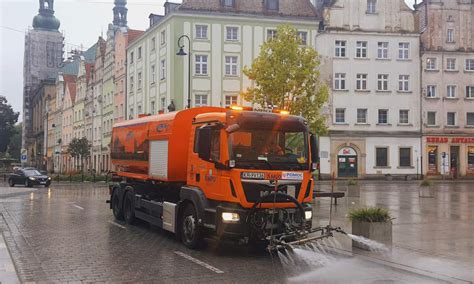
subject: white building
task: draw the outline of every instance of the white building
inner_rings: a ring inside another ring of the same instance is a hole
[[[414,12],[402,0],[390,1],[360,0],[338,0],[324,6],[324,31],[316,37],[316,47],[322,58],[322,75],[326,77],[331,87],[330,98],[326,112],[328,119],[329,132],[328,136],[320,138],[321,171],[322,177],[334,174],[336,177],[359,178],[388,175],[416,175],[419,169],[420,143],[420,70],[419,35],[415,26]]]

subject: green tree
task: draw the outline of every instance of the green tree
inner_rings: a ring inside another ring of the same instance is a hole
[[[14,112],[12,107],[4,96],[0,96],[0,135],[1,139],[0,140],[0,153],[6,153],[11,137],[14,133],[15,129],[14,127],[17,121],[19,116],[19,112]]]
[[[22,123],[21,123],[14,125],[14,130],[12,135],[10,139],[10,142],[8,146],[7,152],[11,158],[18,160],[20,160],[21,151],[22,139]]]
[[[320,79],[318,53],[311,47],[303,45],[296,29],[289,25],[282,25],[277,28],[277,35],[263,44],[259,55],[253,62],[250,68],[246,66],[243,72],[250,79],[254,81],[254,86],[249,88],[242,94],[245,99],[266,109],[276,109],[287,110],[292,114],[304,116],[308,121],[311,131],[318,134],[324,134],[326,130],[325,118],[321,114],[321,108],[328,100],[328,87]]]
[[[67,151],[72,157],[76,159],[80,159],[81,163],[81,172],[83,175],[84,164],[84,160],[88,158],[90,155],[90,150],[92,146],[91,142],[89,142],[87,138],[85,137],[79,139],[77,138],[73,138],[71,142],[69,143]]]

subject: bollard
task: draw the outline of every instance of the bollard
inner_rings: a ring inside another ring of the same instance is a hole
[[[96,178],[95,171],[93,173],[93,183],[97,182],[96,181]]]
[[[69,180],[71,184],[72,182],[72,175],[70,172],[69,176]]]
[[[105,183],[107,184],[108,182],[108,174],[107,172],[106,177]]]
[[[82,184],[84,181],[84,175],[85,174],[81,173],[81,178]]]

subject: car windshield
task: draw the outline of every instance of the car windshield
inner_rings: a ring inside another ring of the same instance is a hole
[[[25,170],[23,171],[26,177],[27,176],[37,176],[42,174],[39,171],[35,170]]]
[[[297,131],[250,129],[241,129],[237,131],[229,134],[230,154],[231,160],[234,160],[236,168],[244,168],[282,170],[304,170],[308,169],[308,155],[307,132],[303,131]]]

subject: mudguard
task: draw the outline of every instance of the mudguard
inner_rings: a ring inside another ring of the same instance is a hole
[[[181,202],[180,203],[185,200],[189,201],[190,202],[195,206],[199,224],[204,224],[205,220],[205,208],[209,208],[209,204],[207,199],[202,190],[196,187],[184,186],[182,186],[180,192],[180,198]],[[179,215],[179,211],[181,211],[180,207],[177,215]]]

